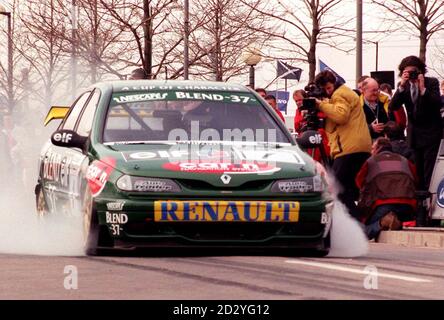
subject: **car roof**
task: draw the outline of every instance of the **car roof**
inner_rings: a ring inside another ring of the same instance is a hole
[[[208,81],[172,80],[116,80],[114,81],[109,81],[98,83],[94,86],[102,89],[111,90],[114,92],[129,91],[161,90],[170,90],[205,91],[217,91],[240,92],[247,93],[252,91],[245,86],[237,84],[231,83]]]

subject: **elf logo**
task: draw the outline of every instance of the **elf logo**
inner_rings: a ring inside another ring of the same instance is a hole
[[[54,141],[59,142],[66,143],[66,144],[73,139],[72,138],[73,134],[64,132],[65,133],[55,133],[53,136]]]
[[[317,134],[309,136],[309,142],[314,145],[320,145],[322,142],[322,136],[320,134]]]

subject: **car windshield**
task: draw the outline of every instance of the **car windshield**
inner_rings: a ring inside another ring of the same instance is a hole
[[[160,91],[154,92],[117,92],[113,93],[107,113],[103,135],[103,142],[110,143],[164,142],[189,141],[239,141],[277,143],[290,143],[289,139],[269,112],[252,93],[238,93],[207,91],[203,92],[189,91]]]

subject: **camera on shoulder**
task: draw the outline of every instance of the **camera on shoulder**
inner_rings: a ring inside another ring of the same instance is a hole
[[[321,99],[325,97],[325,95],[323,89],[317,86],[313,83],[309,83],[304,89],[308,97],[303,99],[303,103],[300,109],[310,111],[314,111],[316,107],[316,100],[314,99],[318,98]]]
[[[306,111],[304,114],[305,124],[301,130],[301,131],[312,130],[317,130],[320,128],[324,127],[324,120],[318,117],[318,111],[316,108],[316,98],[322,99],[322,98],[326,97],[324,90],[313,83],[309,83],[304,89],[307,95],[307,98],[304,98],[302,105],[300,108],[301,111]]]

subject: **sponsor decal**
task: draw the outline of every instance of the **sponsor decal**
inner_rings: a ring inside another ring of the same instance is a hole
[[[123,91],[130,91],[157,90],[198,90],[221,91],[243,91],[244,89],[240,87],[232,86],[218,86],[196,85],[185,85],[181,86],[161,85],[142,85],[140,86],[126,86],[121,89]]]
[[[108,179],[114,168],[115,163],[115,159],[111,158],[107,158],[100,161],[96,160],[88,167],[86,177],[89,186],[93,197],[95,197],[99,195],[105,186]]]
[[[443,178],[438,186],[437,191],[437,205],[442,208],[444,208],[444,180]]]
[[[194,159],[198,160],[207,159],[230,159],[231,157],[235,158],[238,162],[281,162],[294,164],[305,165],[305,163],[301,156],[296,151],[290,150],[282,150],[276,151],[252,149],[238,149],[234,147],[228,151],[226,150],[212,150],[208,151],[204,149],[194,152],[190,152],[187,150],[163,150],[148,152],[122,152],[122,155],[126,162],[133,161],[138,161],[156,159],[188,159],[191,163]]]
[[[275,201],[180,201],[171,200],[167,201],[155,201],[155,211],[154,217],[155,221],[164,222],[181,222],[185,221],[200,222],[297,222],[299,219],[299,212],[300,206],[299,202]]]
[[[259,105],[257,99],[252,95],[248,93],[244,94],[233,94],[226,92],[215,93],[202,91],[183,91],[179,90],[179,91],[148,92],[132,93],[127,92],[119,93],[113,93],[112,100],[113,105],[125,103],[141,102],[146,101],[162,101],[166,100],[171,101],[185,100],[204,101],[219,101],[228,103],[247,104]],[[122,91],[128,91],[127,89]]]
[[[53,139],[58,142],[67,143],[71,140],[72,140],[72,134],[68,133],[56,133],[55,135],[54,133]]]
[[[72,162],[72,158],[68,157],[63,157],[57,153],[52,153],[44,159],[43,164],[43,178],[46,180],[58,183],[63,187],[66,187],[70,185],[70,181],[73,169],[74,166]]]
[[[106,223],[111,224],[125,224],[128,222],[128,218],[127,214],[121,213],[114,213],[106,212]]]
[[[119,104],[121,103],[136,102],[146,101],[157,100],[164,100],[168,95],[168,93],[159,93],[154,92],[152,93],[136,94],[126,95],[122,95],[117,97],[113,97],[113,101]]]
[[[209,174],[225,174],[229,173],[231,174],[254,173],[260,174],[277,172],[282,168],[271,166],[265,163],[252,162],[234,163],[208,162],[178,162],[176,163],[167,163],[163,164],[162,168],[166,170],[172,171],[185,172],[200,173]]]
[[[111,211],[122,211],[125,203],[124,201],[122,202],[113,202],[107,203],[107,209]]]

